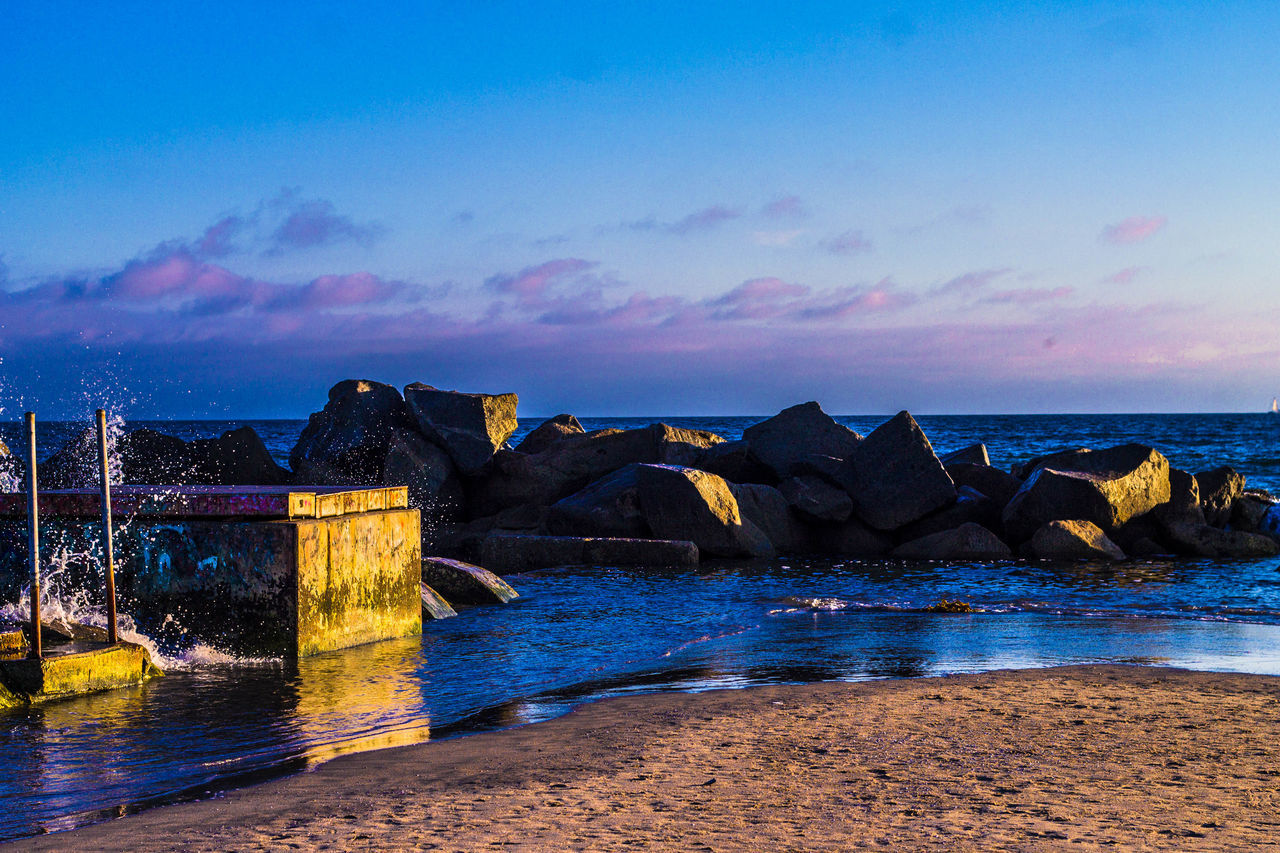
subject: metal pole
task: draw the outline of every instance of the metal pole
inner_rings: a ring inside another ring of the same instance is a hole
[[[40,570],[38,518],[38,492],[35,414],[27,411],[24,416],[28,449],[29,488],[28,493],[29,549],[31,576],[30,609],[31,617],[31,646],[28,657],[39,660],[42,656],[40,603]]]
[[[108,448],[106,432],[106,412],[99,408],[96,412],[97,435],[99,449],[104,552],[105,566],[108,642],[112,644],[118,643],[116,597],[114,571],[113,539]]]

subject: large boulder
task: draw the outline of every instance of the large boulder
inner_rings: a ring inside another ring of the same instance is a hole
[[[1275,501],[1270,495],[1254,490],[1249,490],[1234,502],[1231,515],[1231,525],[1233,529],[1242,530],[1249,532],[1261,532],[1263,520],[1275,505]]]
[[[1125,554],[1098,526],[1087,520],[1080,519],[1051,520],[1035,531],[1028,548],[1037,558],[1053,560],[1125,560]]]
[[[1206,523],[1196,477],[1179,469],[1170,468],[1169,474],[1170,488],[1170,499],[1154,509],[1151,514],[1154,520],[1162,525],[1190,523],[1197,525]]]
[[[445,450],[462,473],[468,475],[474,474],[491,459],[518,427],[516,412],[518,399],[515,393],[493,395],[440,390],[423,383],[413,383],[404,388],[404,400],[408,410],[424,436]]]
[[[115,441],[112,450],[113,476],[118,483],[154,485],[282,485],[291,481],[290,473],[276,463],[255,431],[248,426],[222,433],[219,438],[194,440],[190,442],[146,428],[126,432]],[[99,485],[99,454],[95,429],[85,429],[39,466],[39,476],[42,488],[93,488]]]
[[[440,448],[428,441],[416,430],[397,428],[390,433],[379,484],[408,486],[410,506],[421,509],[424,535],[432,530],[433,526],[440,521],[451,521],[462,516],[465,501],[462,482],[448,455]]]
[[[1280,544],[1280,504],[1272,504],[1266,510],[1260,518],[1257,524],[1257,532],[1265,536]]]
[[[640,505],[637,465],[629,465],[590,484],[583,489],[555,503],[549,508],[546,518],[548,532],[560,536],[581,536],[627,538],[646,538],[652,534]]]
[[[729,482],[729,488],[737,501],[742,518],[760,529],[780,554],[793,554],[803,551],[807,538],[804,528],[792,511],[781,491],[769,485],[752,483],[740,484]]]
[[[785,480],[778,487],[788,504],[800,512],[816,520],[840,522],[847,520],[853,512],[853,502],[845,491],[814,475],[803,475]]]
[[[995,501],[978,491],[966,486],[960,486],[957,490],[957,498],[955,502],[900,529],[897,533],[899,540],[906,542],[930,535],[959,528],[966,524],[975,524],[992,531],[1002,530],[1001,513],[1002,507]]]
[[[527,435],[513,448],[521,453],[532,454],[539,453],[566,437],[585,434],[583,427],[576,417],[570,414],[559,414],[545,421]]]
[[[1128,444],[1105,450],[1062,455],[1054,460],[1055,467],[1040,467],[1034,471],[1004,509],[1003,518],[1006,533],[1015,541],[1025,541],[1049,521],[1077,519],[1089,521],[1106,532],[1114,531],[1131,519],[1144,514],[1170,499],[1171,492],[1168,460],[1148,445]]]
[[[188,448],[192,458],[192,483],[219,485],[281,485],[290,482],[291,473],[277,464],[260,437],[251,427],[247,426],[225,432],[218,439],[199,439],[191,441]],[[136,438],[129,442],[131,447],[136,444]]]
[[[1065,461],[1075,460],[1081,454],[1092,452],[1090,448],[1078,447],[1069,448],[1034,457],[1023,463],[1012,465],[1011,472],[1020,480],[1025,480],[1036,470],[1042,467],[1059,467]]]
[[[1280,555],[1280,543],[1265,534],[1240,531],[1225,530],[1206,524],[1183,523],[1169,525],[1165,530],[1166,538],[1179,554],[1216,558],[1262,558]]]
[[[718,436],[700,431],[674,428],[664,424],[655,424],[648,427],[628,430],[608,429],[566,438],[533,455],[501,450],[472,485],[467,499],[474,516],[492,515],[508,507],[524,504],[548,506],[608,474],[631,463],[690,465],[709,447],[722,441]]]
[[[1222,527],[1230,520],[1232,505],[1244,492],[1245,478],[1231,467],[1222,466],[1217,468],[1196,473],[1195,478],[1199,488],[1200,500],[1206,523],[1216,527]]]
[[[904,410],[873,431],[849,455],[842,470],[841,483],[853,501],[855,514],[872,527],[886,531],[895,530],[921,518],[953,502],[957,498],[954,483],[935,454],[929,441],[910,414]]]
[[[987,447],[984,443],[975,443],[940,457],[941,462],[948,467],[954,464],[960,463],[985,466],[991,465]]]
[[[699,551],[692,542],[642,539],[548,536],[503,533],[491,535],[484,539],[479,549],[481,562],[493,572],[509,573],[572,565],[627,566],[651,566],[665,568],[691,568],[699,565]]]
[[[737,502],[725,481],[718,476],[696,469],[678,466],[641,464],[635,466],[641,510],[656,538],[693,541],[701,552],[721,556],[767,557],[776,554],[775,549],[761,530],[742,518]]]
[[[986,495],[1003,508],[1022,486],[1022,481],[1012,474],[992,466],[960,462],[955,462],[944,465],[957,488],[966,486]]]
[[[735,441],[727,441],[715,444],[705,449],[693,466],[717,475],[732,483],[757,483],[776,486],[779,478],[773,470],[758,460],[752,453],[748,442],[742,439]]]
[[[414,426],[399,391],[393,386],[367,380],[345,380],[330,388],[327,404],[321,412],[313,413],[290,454],[290,465],[294,473],[294,481],[300,484],[368,485],[380,481],[391,434],[397,430],[413,430]]]
[[[862,436],[852,430],[838,423],[823,411],[818,403],[812,401],[787,408],[776,415],[744,430],[743,437],[755,458],[772,471],[779,480],[793,475],[795,466],[809,456],[816,455],[845,458],[859,445]]]
[[[887,555],[894,546],[892,538],[886,533],[871,528],[854,516],[844,522],[828,524],[811,525],[811,546],[813,550],[829,556],[862,558]]]
[[[1013,555],[1011,549],[992,532],[979,524],[966,522],[954,529],[941,531],[908,541],[893,550],[891,556],[903,559],[918,560],[995,560],[1010,559]]]

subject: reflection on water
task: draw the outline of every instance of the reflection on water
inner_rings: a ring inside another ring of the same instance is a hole
[[[0,715],[0,838],[53,830],[154,802],[196,796],[298,770],[344,751],[402,744],[547,719],[591,699],[660,690],[696,690],[773,683],[900,677],[1102,661],[1151,663],[1280,674],[1280,561],[1048,565],[1023,562],[963,565],[800,561],[726,561],[695,571],[633,572],[607,568],[565,569],[517,577],[522,596],[508,606],[464,609],[456,619],[428,623],[425,635],[321,655],[290,664],[216,665],[180,670],[140,687]],[[971,614],[921,612],[941,599],[969,601]]]

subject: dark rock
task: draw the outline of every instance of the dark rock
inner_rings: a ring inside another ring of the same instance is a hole
[[[810,476],[817,477],[832,485],[842,489],[841,480],[845,463],[843,459],[822,455],[814,454],[806,457],[795,465],[793,469],[793,476]]]
[[[1025,541],[1050,520],[1089,520],[1105,532],[1114,531],[1131,519],[1143,514],[1168,501],[1171,495],[1168,460],[1157,451],[1144,445],[1130,444],[1101,451],[1059,455],[1053,462],[1061,468],[1041,467],[1034,471],[1004,509],[1003,517],[1006,533],[1015,541]]]
[[[1170,490],[1170,499],[1153,510],[1152,515],[1162,525],[1178,523],[1203,524],[1205,520],[1201,505],[1200,494],[1196,477],[1184,471],[1171,468],[1169,472]]]
[[[737,501],[742,518],[758,527],[770,541],[779,553],[792,554],[802,551],[808,536],[791,510],[786,499],[778,489],[764,484],[738,484],[730,482],[729,487]]]
[[[636,465],[629,465],[608,475],[552,505],[548,511],[546,521],[548,531],[555,535],[631,538],[647,538],[651,533],[640,506],[639,488]]]
[[[1054,560],[1125,560],[1125,554],[1098,526],[1087,520],[1077,519],[1051,520],[1035,531],[1030,542],[1030,549],[1038,558]]]
[[[1244,493],[1245,478],[1229,466],[1222,466],[1211,470],[1197,472],[1195,477],[1199,487],[1201,506],[1204,514],[1205,522],[1215,527],[1222,527],[1230,520],[1232,504]]]
[[[743,437],[754,456],[780,479],[793,475],[795,465],[809,456],[816,455],[845,458],[857,447],[862,438],[857,433],[838,423],[823,411],[818,403],[812,401],[785,409],[778,414],[744,430]]]
[[[704,450],[694,466],[719,476],[732,483],[759,483],[774,486],[778,481],[777,475],[754,456],[745,440],[717,443]]]
[[[1025,480],[1036,470],[1042,467],[1060,467],[1060,464],[1073,462],[1082,454],[1092,452],[1090,448],[1078,447],[1063,450],[1035,457],[1023,463],[1012,466],[1011,471],[1019,480]]]
[[[940,461],[947,467],[960,463],[984,466],[990,466],[991,464],[986,445],[982,443],[976,443],[940,457]]]
[[[453,607],[428,584],[422,582],[421,587],[422,613],[424,617],[434,620],[458,616]]]
[[[465,604],[469,605],[495,603],[505,603],[517,597],[519,593],[489,570],[465,562],[437,557],[424,557],[422,561],[422,581],[454,605]]]
[[[1257,532],[1270,538],[1274,541],[1280,543],[1280,504],[1272,504],[1265,512],[1257,525]]]
[[[842,471],[841,483],[852,499],[856,515],[872,527],[885,531],[897,529],[949,504],[957,498],[954,484],[935,454],[927,438],[908,412],[903,411],[879,427],[864,439],[849,456]]]
[[[1165,531],[1167,537],[1178,553],[1195,556],[1219,558],[1259,558],[1280,555],[1280,544],[1267,535],[1220,529],[1207,524],[1170,524]]]
[[[678,429],[662,423],[643,428],[628,430],[602,430],[579,436],[570,436],[534,456],[505,450],[497,453],[481,477],[473,483],[468,498],[470,511],[477,516],[491,515],[507,507],[524,504],[548,506],[608,474],[631,463],[668,464],[685,464],[698,458],[703,450],[722,440],[717,436],[701,431]]]
[[[392,386],[367,380],[346,380],[330,388],[327,403],[322,411],[312,415],[289,456],[295,482],[301,484],[367,485],[379,483],[392,431],[416,429],[398,390]]]
[[[568,436],[585,434],[585,431],[576,417],[570,414],[561,414],[545,421],[531,432],[516,446],[515,450],[528,454],[539,453]]]
[[[1010,559],[1013,555],[1011,549],[987,528],[975,523],[963,523],[957,528],[934,533],[907,542],[892,550],[891,555],[898,558],[916,560],[993,560]]]
[[[410,506],[422,509],[424,532],[432,521],[451,521],[463,516],[465,498],[462,482],[449,456],[440,448],[428,441],[415,430],[396,428],[390,434],[379,483],[386,485],[404,485],[408,487]]]
[[[989,497],[1003,509],[1022,486],[1022,481],[1015,476],[998,468],[986,465],[978,465],[962,462],[956,462],[945,465],[948,473],[957,487],[967,486]]]
[[[867,557],[882,556],[889,553],[894,544],[891,537],[866,525],[856,518],[852,518],[839,524],[824,524],[811,526],[811,539],[813,549],[821,553],[833,556],[852,557]]]
[[[404,388],[404,402],[422,434],[447,452],[457,468],[464,474],[474,474],[489,461],[518,427],[516,412],[518,399],[515,393],[493,395],[440,390],[423,383],[413,383]]]
[[[679,568],[696,567],[699,562],[699,552],[693,542],[629,539],[564,537],[507,534],[489,536],[484,540],[480,550],[482,562],[499,572],[512,573],[568,565],[638,566],[646,565]]]
[[[679,466],[642,464],[635,466],[641,510],[653,533],[657,538],[693,541],[702,553],[731,557],[739,556],[760,557],[774,556],[775,550],[762,531],[750,522],[743,520],[735,498],[723,478],[697,469]]]
[[[256,431],[246,426],[235,430],[225,432],[217,439],[197,439],[188,443],[188,451],[192,458],[190,483],[214,485],[281,485],[290,482],[292,476],[290,472],[277,464]],[[130,454],[138,454],[137,439],[131,437],[128,443]]]
[[[1118,543],[1124,552],[1133,558],[1166,558],[1176,556],[1170,549],[1154,539],[1145,536],[1136,538],[1131,542],[1126,544]]]
[[[956,502],[900,529],[897,534],[900,541],[907,542],[929,535],[956,529],[967,523],[975,524],[992,531],[1002,529],[1001,505],[984,494],[967,486],[957,488]]]
[[[1249,532],[1259,532],[1264,519],[1275,502],[1270,496],[1248,491],[1236,500],[1232,506],[1231,523],[1232,528]]]
[[[790,506],[810,517],[818,520],[840,522],[847,520],[852,513],[853,505],[851,498],[844,490],[832,485],[819,477],[810,474],[786,479],[779,485],[779,490]]]

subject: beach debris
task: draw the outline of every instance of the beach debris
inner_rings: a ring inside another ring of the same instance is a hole
[[[1145,445],[1128,444],[1105,450],[1061,454],[1048,465],[1036,468],[1002,512],[1006,532],[1016,540],[1026,540],[1045,524],[1055,520],[1087,520],[1106,532],[1112,532],[1131,519],[1142,515],[1170,499],[1169,462],[1159,451]]]
[[[853,501],[856,513],[864,522],[877,529],[889,531],[902,527],[948,505],[956,499],[955,486],[920,427],[908,412],[902,411],[871,432],[847,458],[841,472],[841,482]]]
[[[922,612],[933,613],[958,614],[970,614],[976,612],[968,601],[942,599],[937,602],[926,607],[922,608]],[[928,697],[926,698],[935,698],[942,699],[942,696]]]
[[[849,456],[863,439],[859,434],[837,422],[823,411],[818,402],[811,401],[784,409],[776,415],[744,430],[743,437],[753,456],[780,480],[793,475],[798,464],[811,456],[824,456],[843,459]]]
[[[426,583],[421,583],[421,590],[422,610],[424,616],[434,620],[458,616],[456,610],[438,593]]]
[[[1033,556],[1052,560],[1125,560],[1125,554],[1099,527],[1090,521],[1082,519],[1048,521],[1037,530],[1030,540],[1029,549]]]
[[[534,454],[542,451],[566,437],[585,434],[583,427],[576,417],[570,414],[559,414],[545,421],[523,438],[521,442],[514,447],[516,451],[528,454]]]
[[[495,574],[479,566],[456,560],[438,557],[424,557],[422,561],[422,582],[454,605],[473,605],[497,603],[506,603],[519,596],[518,592]]]
[[[988,529],[976,523],[966,522],[956,528],[927,535],[900,545],[891,552],[892,557],[917,560],[996,560],[1012,558],[1013,554],[1010,548]]]
[[[462,473],[474,474],[502,448],[518,426],[516,415],[518,399],[515,393],[489,394],[441,390],[418,381],[405,387],[404,398],[407,408],[424,436],[445,450]]]

